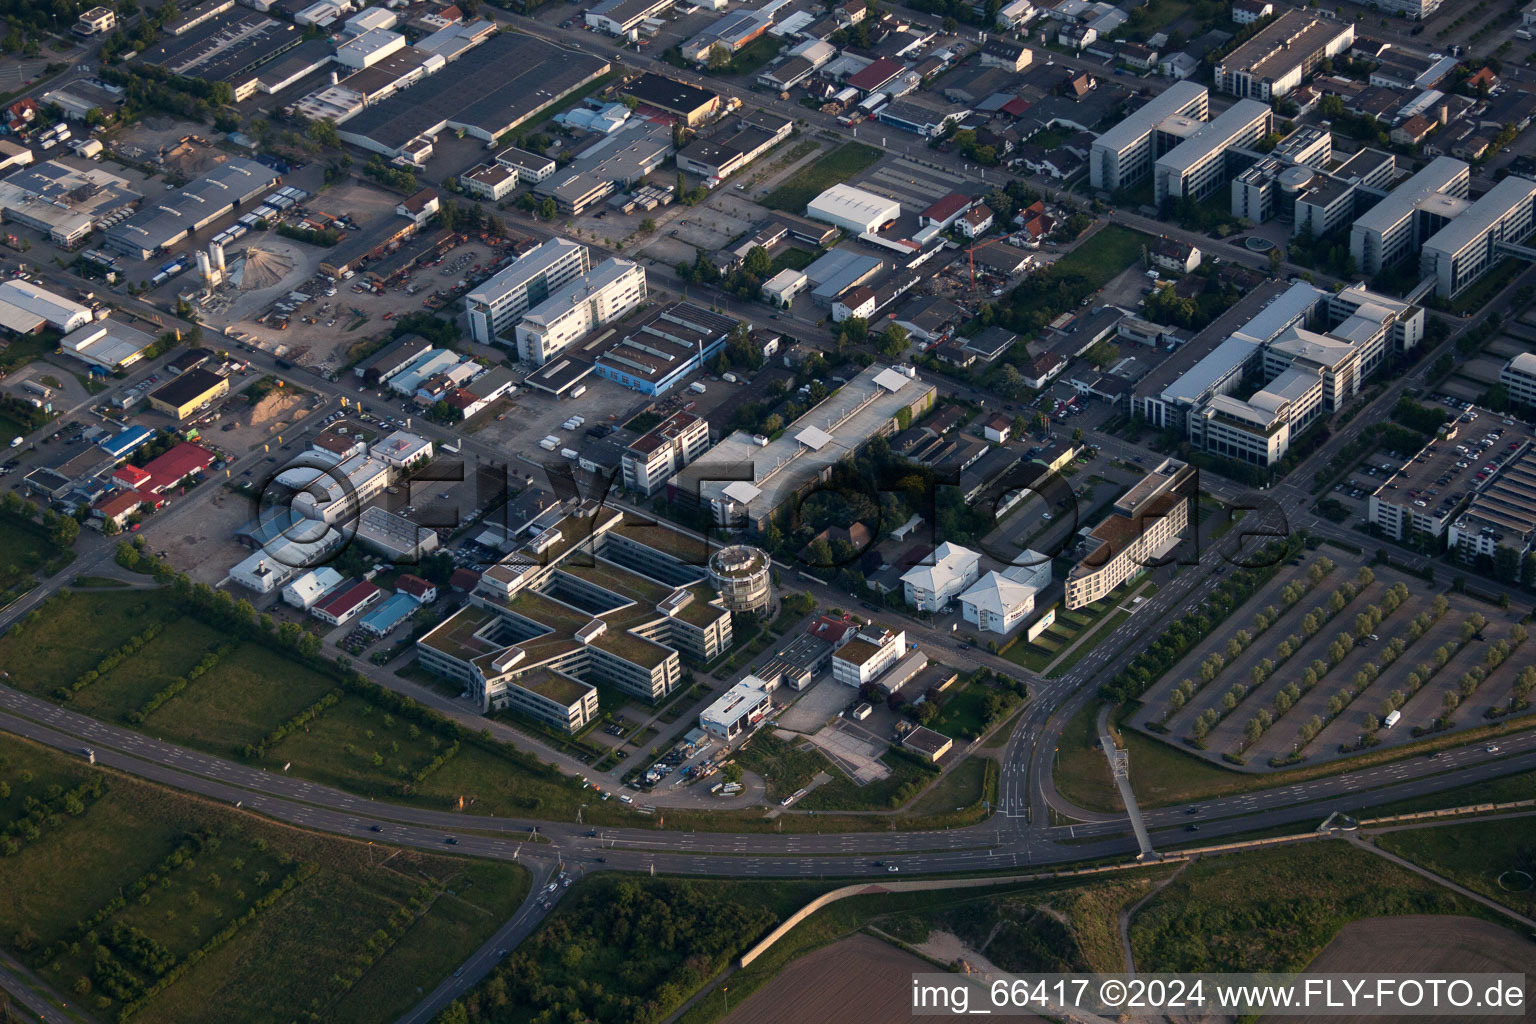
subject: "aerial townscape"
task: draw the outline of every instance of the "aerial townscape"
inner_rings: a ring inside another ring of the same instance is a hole
[[[0,0],[0,1023],[93,1024],[883,1024],[912,1017],[918,974],[983,985],[1012,975],[1536,973],[1536,310],[1536,2],[1403,0],[451,0]],[[1168,1020],[1162,1011],[1095,1014],[1059,998],[991,1012],[1007,1020]]]

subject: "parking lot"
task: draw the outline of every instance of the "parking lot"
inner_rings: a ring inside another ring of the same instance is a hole
[[[1201,756],[1258,770],[1337,759],[1363,748],[1402,746],[1422,735],[1485,726],[1489,709],[1507,706],[1521,654],[1490,662],[1490,652],[1501,640],[1511,652],[1521,651],[1510,615],[1454,591],[1439,595],[1417,578],[1377,565],[1363,578],[1332,549],[1324,549],[1289,565],[1182,660],[1147,695],[1133,726]],[[1311,567],[1325,556],[1337,566],[1308,589]],[[1303,595],[1292,603],[1286,594],[1299,586]],[[1479,670],[1485,678],[1467,682]]]

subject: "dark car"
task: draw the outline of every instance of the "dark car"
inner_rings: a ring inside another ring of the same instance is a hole
[[[380,825],[370,825],[370,831],[380,833],[384,830]]]
[[[1197,824],[1191,824],[1186,827],[1186,831],[1191,832],[1196,832],[1200,831],[1200,826]]]
[[[444,838],[444,843],[450,845],[458,845],[458,838],[450,836]]]

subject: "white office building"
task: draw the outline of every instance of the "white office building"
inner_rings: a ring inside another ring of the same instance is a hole
[[[1033,583],[1034,574],[1028,567],[1014,567],[1001,571],[990,571],[975,582],[959,598],[963,619],[975,626],[979,631],[1007,635],[1033,612],[1040,587]],[[1049,561],[1045,567],[1049,576]]]
[[[1420,269],[1423,277],[1435,277],[1435,294],[1442,299],[1451,299],[1461,294],[1484,274],[1509,256],[1508,246],[1524,247],[1536,224],[1536,180],[1510,174],[1424,242],[1420,254]]]
[[[979,573],[980,553],[945,540],[933,551],[927,564],[916,565],[901,577],[906,603],[921,611],[938,612],[978,579]]]
[[[529,308],[542,302],[563,285],[591,269],[589,250],[582,244],[555,237],[526,252],[510,265],[468,292],[465,299],[467,319],[472,337],[482,344],[508,344],[507,333]]]
[[[710,736],[725,743],[733,742],[765,718],[772,709],[771,686],[761,679],[751,675],[737,684],[699,714],[699,725]]]
[[[306,572],[282,588],[282,600],[291,606],[306,611],[337,586],[343,582],[344,578],[336,569],[325,566]]]
[[[906,635],[904,630],[894,630],[871,622],[860,629],[857,635],[832,654],[833,678],[839,682],[856,688],[873,681],[900,659],[906,650]]]
[[[529,309],[515,328],[519,358],[534,365],[542,365],[599,326],[624,316],[644,303],[647,295],[645,270],[631,260],[613,257],[553,292],[543,301]]]
[[[1179,81],[1113,126],[1092,142],[1090,149],[1090,182],[1095,189],[1111,191],[1134,185],[1147,175],[1158,157],[1198,131],[1209,113],[1209,97],[1206,87],[1191,81]]]
[[[1212,120],[1202,125],[1175,147],[1157,159],[1154,169],[1154,199],[1159,204],[1169,198],[1189,198],[1202,202],[1228,182],[1229,151],[1236,147],[1250,147],[1268,135],[1272,128],[1272,111],[1268,105],[1254,100],[1242,99]]]
[[[1469,206],[1470,168],[1462,161],[1443,156],[1436,158],[1356,220],[1351,230],[1351,254],[1361,275],[1374,275],[1417,252],[1424,241]]]
[[[1536,408],[1536,353],[1524,352],[1514,356],[1502,370],[1498,379],[1505,388],[1511,404]]]

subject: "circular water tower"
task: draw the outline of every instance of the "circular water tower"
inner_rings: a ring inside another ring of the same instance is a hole
[[[771,560],[765,551],[749,545],[733,545],[716,550],[709,558],[708,567],[710,581],[732,614],[768,612],[772,603]]]

